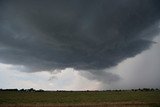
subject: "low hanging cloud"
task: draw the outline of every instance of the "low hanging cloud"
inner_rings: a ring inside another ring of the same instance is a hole
[[[102,89],[107,87],[104,87],[105,84],[108,84],[106,85],[113,83],[114,82],[116,82],[122,79],[118,76],[120,75],[114,74],[111,72],[107,72],[104,70],[96,71],[98,70],[90,70],[88,71],[80,71],[79,74],[84,77],[88,79],[89,80],[95,80],[101,82],[103,84],[103,88],[102,85],[100,89],[102,88]]]
[[[99,1],[97,0],[49,0],[1,0],[0,3],[0,62],[3,63],[23,66],[28,72],[45,71],[52,71],[58,69],[73,68],[79,70],[86,70],[99,77],[104,74],[104,69],[111,67],[116,65],[127,58],[132,57],[140,53],[144,50],[149,48],[152,43],[152,39],[155,35],[152,33],[158,32],[158,23],[160,16],[160,0],[102,0]],[[109,75],[115,77],[116,81],[119,77],[109,73]],[[100,74],[99,71],[103,71]]]

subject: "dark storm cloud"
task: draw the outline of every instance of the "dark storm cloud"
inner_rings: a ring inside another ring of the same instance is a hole
[[[79,74],[84,77],[90,80],[96,80],[101,82],[102,84],[103,82],[103,86],[105,84],[109,85],[108,84],[114,83],[112,82],[116,82],[122,79],[118,76],[120,75],[114,74],[111,72],[107,72],[104,70],[97,70],[99,71],[95,70],[90,70],[88,71],[80,71]]]
[[[106,68],[111,67],[116,65],[123,60],[129,57],[133,57],[149,47],[152,42],[150,41],[153,37],[152,33],[158,30],[157,24],[160,17],[160,5],[159,0],[89,0],[21,0],[1,0],[0,3],[0,62],[10,64],[18,65],[22,65],[26,67],[29,71],[38,71],[47,70],[64,69],[68,67],[81,70],[89,70],[94,74],[93,70],[96,71],[102,70]],[[151,28],[151,25],[153,30],[147,30]],[[151,31],[146,33],[146,30]]]

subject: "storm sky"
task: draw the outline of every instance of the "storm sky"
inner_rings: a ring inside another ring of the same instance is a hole
[[[160,0],[0,0],[0,78],[0,88],[29,88],[29,87],[55,90],[56,89],[76,90],[87,89],[115,89],[142,88],[146,87],[153,88],[160,88],[158,84],[160,81],[160,55],[160,35]]]

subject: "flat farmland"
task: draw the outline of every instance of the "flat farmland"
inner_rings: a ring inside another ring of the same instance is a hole
[[[11,91],[0,91],[0,107],[94,107],[92,106],[99,107],[160,107],[160,91],[54,91],[34,92],[29,92]]]

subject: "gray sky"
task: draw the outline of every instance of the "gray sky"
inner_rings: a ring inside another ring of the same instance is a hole
[[[45,0],[47,1],[39,0],[1,0],[0,3],[0,70],[1,77],[0,81],[1,83],[0,88],[26,88],[28,87],[48,89],[71,89],[75,90],[84,89],[96,89],[139,88],[147,87],[154,88],[160,87],[158,84],[160,81],[159,77],[160,75],[159,44],[160,40],[159,38],[160,0],[123,0],[119,1],[115,0],[103,0],[99,1],[95,0]]]

